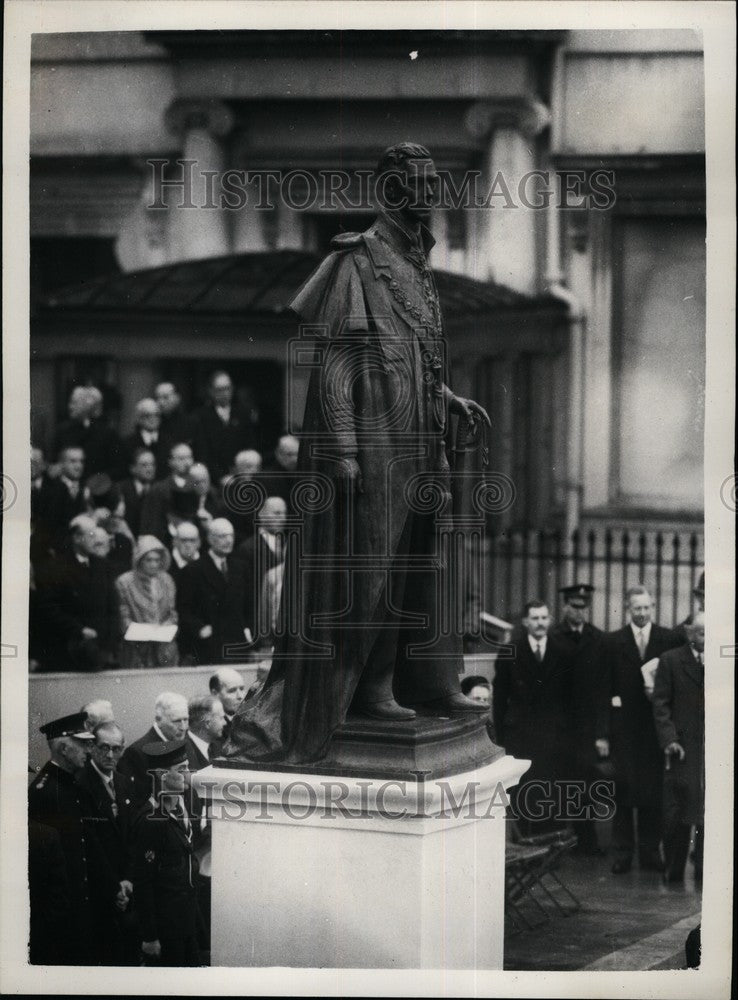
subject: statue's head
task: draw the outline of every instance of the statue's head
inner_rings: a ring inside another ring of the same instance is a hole
[[[436,203],[439,187],[439,179],[430,153],[426,147],[416,143],[402,142],[386,149],[380,158],[377,168],[377,195],[380,202],[386,208],[396,210],[410,223],[428,223],[432,207]]]

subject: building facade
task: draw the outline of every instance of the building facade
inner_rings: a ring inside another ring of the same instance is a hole
[[[690,31],[639,30],[547,32],[133,32],[35,36],[33,49],[31,109],[32,385],[35,437],[46,443],[76,380],[108,384],[122,430],[129,430],[134,403],[164,376],[180,383],[195,404],[206,368],[221,364],[276,405],[275,425],[286,426],[294,384],[288,370],[290,329],[281,315],[287,300],[267,294],[275,262],[321,255],[338,229],[360,229],[371,217],[371,204],[356,178],[373,168],[383,147],[408,138],[428,146],[459,202],[434,214],[434,268],[443,271],[454,389],[483,401],[493,417],[492,466],[515,482],[517,503],[500,517],[500,526],[563,530],[701,533],[705,338],[705,196],[703,67],[700,38]],[[226,172],[291,171],[290,194],[264,207],[253,178],[245,206],[220,201]],[[226,273],[208,285],[208,270],[223,258],[241,259],[234,273],[250,276],[265,296],[241,312],[216,305],[230,296]],[[155,294],[135,307],[119,280],[154,268],[169,292],[165,304]],[[311,197],[313,178],[341,170],[353,175],[342,204]],[[178,281],[186,291],[197,280],[210,289],[212,310],[176,309]],[[188,162],[196,163],[190,210],[175,207],[183,189],[164,183],[182,179]],[[463,187],[472,176],[482,197],[471,205]],[[285,297],[293,286],[276,281]],[[94,296],[82,291],[98,279]]]

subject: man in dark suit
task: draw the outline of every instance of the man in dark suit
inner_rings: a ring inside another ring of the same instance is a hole
[[[178,605],[180,628],[195,644],[199,664],[218,664],[230,659],[244,659],[247,652],[245,634],[245,581],[243,567],[232,555],[234,542],[234,531],[229,521],[219,518],[212,521],[207,531],[208,549],[198,560],[183,571],[178,594]],[[227,646],[239,647],[226,654]]]
[[[198,939],[198,928],[201,920],[197,900],[199,826],[187,808],[187,789],[188,767],[185,740],[147,743],[142,749],[147,767],[155,777],[152,795],[142,807],[134,823],[132,857],[132,877],[135,901],[140,924],[141,949],[146,965],[177,966],[194,966],[202,964]]]
[[[172,509],[172,498],[175,492],[180,493],[190,491],[187,477],[193,462],[192,450],[188,444],[178,443],[171,447],[168,458],[169,474],[166,479],[154,483],[142,503],[140,527],[140,534],[153,534],[164,544],[168,546],[171,540],[168,515]]]
[[[607,699],[607,681],[604,633],[586,620],[595,588],[588,584],[573,584],[560,589],[563,598],[562,619],[551,631],[552,637],[561,645],[572,665],[573,766],[573,779],[586,782],[583,803],[586,808],[591,808],[590,788],[593,781],[601,776],[596,769],[605,755],[605,746],[597,745],[597,723]],[[577,823],[578,851],[589,854],[600,854],[594,819],[586,818]]]
[[[64,920],[55,930],[62,943],[57,959],[60,964],[80,965],[103,964],[106,932],[116,909],[126,909],[128,898],[126,890],[109,864],[100,843],[95,825],[88,820],[94,813],[94,806],[84,789],[76,782],[75,775],[85,764],[87,757],[86,745],[94,738],[84,727],[84,713],[76,713],[45,724],[40,729],[49,742],[50,758],[28,789],[28,821],[56,831],[64,865],[67,909]],[[33,898],[32,907],[44,906],[44,899]],[[32,927],[41,925],[32,915]]]
[[[88,515],[80,515],[71,522],[69,550],[48,564],[44,574],[37,579],[38,597],[49,630],[48,647],[52,659],[47,665],[47,669],[92,671],[103,668],[110,658],[117,621],[117,604],[113,581],[106,560],[94,555],[97,524]]]
[[[188,761],[191,773],[200,770],[211,762],[210,749],[212,745],[221,739],[226,722],[223,705],[218,697],[210,695],[191,698],[188,703],[189,717],[189,729],[186,737],[188,745]]]
[[[58,455],[66,448],[71,447],[82,448],[85,455],[85,470],[88,475],[103,472],[118,480],[123,474],[125,467],[123,460],[121,441],[118,435],[108,424],[102,413],[103,405],[103,396],[99,389],[92,387],[78,387],[72,391],[69,402],[69,419],[59,425],[54,444],[54,454]]]
[[[156,477],[156,461],[153,451],[141,447],[133,454],[129,467],[129,478],[122,480],[119,485],[120,493],[125,505],[125,519],[135,539],[142,533],[140,529],[143,504],[151,489]]]
[[[644,682],[643,666],[680,644],[674,633],[652,621],[653,601],[646,587],[638,584],[626,593],[626,608],[630,621],[625,627],[608,635],[606,641],[610,710],[604,712],[598,726],[598,736],[605,748],[610,748],[615,769],[615,814],[613,826],[613,844],[615,857],[612,869],[613,875],[630,871],[635,847],[634,820],[637,811],[639,862],[642,869],[663,871],[660,849],[662,830],[662,755],[658,742],[651,705]]]
[[[257,436],[249,414],[237,406],[233,399],[233,384],[227,372],[217,371],[211,375],[208,384],[209,401],[193,416],[194,438],[194,451],[196,459],[207,466],[213,481],[218,482],[229,471],[235,455],[242,450],[256,447]]]
[[[155,719],[152,727],[140,738],[129,745],[122,756],[119,765],[119,772],[125,777],[132,780],[134,808],[141,806],[152,793],[152,786],[148,760],[143,749],[148,745],[158,741],[163,742],[174,739],[183,741],[187,732],[189,721],[187,699],[182,695],[172,692],[163,692],[157,697],[154,708]]]
[[[664,849],[666,870],[664,876],[665,882],[682,882],[689,848],[691,826],[695,827],[694,863],[696,880],[702,879],[704,808],[704,751],[705,733],[704,710],[704,612],[698,611],[689,627],[689,643],[661,654],[656,674],[653,695],[653,712],[659,743],[665,758],[664,789]]]
[[[245,610],[246,624],[256,642],[267,639],[269,633],[269,619],[266,608],[262,607],[265,578],[270,571],[284,561],[283,534],[287,516],[287,507],[285,502],[280,496],[268,496],[257,515],[257,530],[238,547],[236,555],[243,565],[246,590],[246,606]]]
[[[135,454],[143,449],[153,452],[158,469],[164,470],[170,450],[173,444],[177,443],[168,438],[161,428],[161,418],[158,404],[155,399],[145,398],[137,402],[135,409],[135,418],[136,424],[132,433],[123,439],[123,450],[124,458],[127,468],[133,462]]]
[[[191,419],[184,411],[181,404],[181,398],[175,386],[169,382],[163,382],[156,386],[154,396],[159,407],[161,418],[161,431],[172,444],[181,443],[192,445],[193,428]]]
[[[70,521],[87,510],[82,481],[85,471],[85,454],[81,448],[71,446],[62,450],[59,456],[59,475],[56,479],[45,475],[36,478],[32,493],[31,515],[34,537],[40,530],[41,542],[37,540],[35,544],[36,552],[41,545],[47,553],[49,549],[59,552],[67,539]]]
[[[246,696],[246,688],[243,677],[238,671],[231,667],[221,667],[211,677],[209,681],[209,687],[211,694],[217,696],[224,708],[225,723],[221,739],[213,749],[211,756],[217,756],[221,749],[220,745],[228,735],[233,717]]]
[[[571,778],[573,729],[572,706],[572,665],[555,638],[549,636],[550,616],[548,607],[540,600],[526,603],[521,629],[514,631],[511,642],[514,652],[511,659],[498,658],[493,683],[493,715],[497,740],[514,756],[531,760],[531,766],[513,796],[513,809],[518,818],[521,831],[538,831],[556,825],[559,820],[556,783]]]
[[[265,464],[260,478],[269,496],[280,496],[285,502],[291,511],[291,491],[295,483],[299,481],[297,469],[299,450],[299,441],[294,435],[282,435],[279,440],[272,456]]]
[[[131,777],[120,774],[116,767],[125,748],[124,733],[114,721],[99,723],[92,731],[94,739],[90,745],[90,755],[84,766],[76,775],[77,783],[85,790],[95,809],[86,820],[94,824],[98,839],[112,871],[129,899],[132,892],[128,843],[133,815],[133,782]],[[130,914],[120,914],[105,939],[105,965],[136,965],[137,951],[130,938]]]

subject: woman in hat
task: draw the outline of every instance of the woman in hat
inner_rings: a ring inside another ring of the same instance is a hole
[[[155,536],[146,535],[139,537],[133,556],[133,569],[119,576],[116,582],[122,632],[124,636],[132,622],[159,625],[176,625],[178,621],[176,606],[176,590],[174,582],[167,571],[170,564],[170,554]],[[122,639],[120,660],[122,668],[142,668],[172,666],[178,664],[178,650],[176,642],[144,641],[133,641]]]

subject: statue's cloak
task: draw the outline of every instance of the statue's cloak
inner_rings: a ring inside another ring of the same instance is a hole
[[[302,430],[298,464],[299,480],[292,497],[297,520],[290,530],[282,594],[281,620],[286,632],[277,639],[270,673],[261,692],[238,709],[223,751],[228,758],[304,763],[323,757],[332,733],[344,720],[379,627],[387,618],[387,569],[397,551],[410,512],[437,509],[441,491],[448,491],[448,467],[444,446],[449,391],[443,378],[445,365],[438,297],[424,253],[433,239],[425,230],[423,247],[393,217],[382,214],[367,232],[337,237],[332,251],[298,292],[290,306],[301,319],[302,355],[313,358]],[[363,475],[363,494],[340,489],[340,460],[348,456],[357,456]]]

